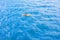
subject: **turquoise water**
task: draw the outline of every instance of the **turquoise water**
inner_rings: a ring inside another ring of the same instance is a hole
[[[0,40],[60,40],[60,0],[0,0]],[[22,14],[29,14],[32,16],[25,16]]]

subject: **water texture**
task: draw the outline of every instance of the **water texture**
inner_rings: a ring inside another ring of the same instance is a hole
[[[60,40],[60,0],[0,0],[0,40]],[[22,14],[29,14],[32,16],[25,16]]]

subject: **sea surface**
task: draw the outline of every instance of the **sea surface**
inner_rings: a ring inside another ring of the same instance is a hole
[[[60,40],[60,0],[0,0],[0,40]],[[30,14],[30,16],[26,15],[29,14]]]

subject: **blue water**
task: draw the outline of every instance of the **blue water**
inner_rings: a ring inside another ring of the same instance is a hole
[[[0,40],[60,40],[60,0],[0,0]],[[31,14],[31,16],[25,16],[22,14]]]

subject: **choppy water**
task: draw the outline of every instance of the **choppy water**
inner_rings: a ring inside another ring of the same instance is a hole
[[[0,0],[0,40],[60,40],[60,0]],[[23,16],[23,14],[31,14],[31,16]]]

